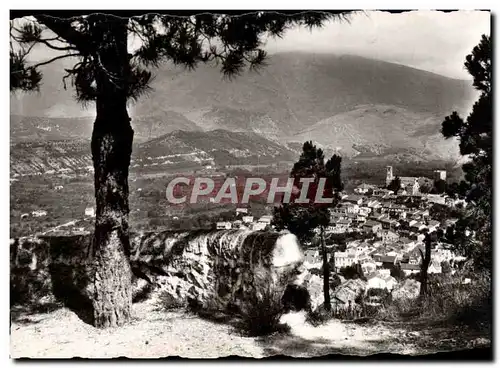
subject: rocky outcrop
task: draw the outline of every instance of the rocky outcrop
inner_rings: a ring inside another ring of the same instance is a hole
[[[158,289],[171,295],[177,300],[185,302],[193,302],[204,307],[215,307],[224,308],[232,306],[241,307],[241,303],[250,303],[256,299],[262,298],[269,289],[275,289],[276,292],[283,293],[287,285],[294,282],[301,272],[300,266],[303,260],[303,254],[296,238],[291,234],[283,234],[268,232],[254,232],[243,230],[229,231],[172,233],[172,232],[145,234],[140,234],[133,239],[134,248],[132,249],[131,262],[134,273],[138,278],[146,280]]]
[[[303,253],[295,236],[289,233],[255,232],[244,230],[231,230],[227,231],[165,232],[135,234],[131,236],[130,260],[135,279],[133,295],[137,298],[151,296],[155,298],[162,294],[167,294],[177,303],[183,304],[192,303],[204,307],[218,308],[239,307],[250,304],[263,297],[269,291],[283,294],[287,285],[301,283],[305,270],[301,265],[303,261]],[[11,293],[20,296],[33,293],[24,286],[31,284],[32,279],[24,277],[28,268],[33,275],[44,275],[46,283],[57,299],[82,305],[89,301],[92,291],[90,252],[92,239],[90,235],[46,237],[39,239],[19,239],[11,243]],[[25,283],[19,283],[19,279],[25,279]]]

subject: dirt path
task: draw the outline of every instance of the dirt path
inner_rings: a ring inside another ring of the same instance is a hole
[[[152,358],[172,356],[195,358],[214,358],[232,355],[257,358],[279,354],[295,356],[314,356],[337,353],[363,355],[388,352],[404,354],[417,354],[440,351],[438,347],[433,347],[426,351],[420,343],[428,338],[424,332],[409,332],[405,328],[378,324],[370,325],[347,324],[339,321],[333,321],[318,327],[313,327],[305,323],[303,314],[286,315],[283,320],[291,326],[291,331],[287,334],[281,334],[262,338],[244,337],[230,325],[204,320],[197,316],[179,311],[172,312],[158,311],[153,305],[146,303],[134,304],[134,319],[131,324],[118,329],[98,330],[83,322],[70,310],[62,308],[46,313],[31,315],[17,315],[11,326],[11,357],[52,358],[68,358],[72,357],[105,358],[117,357]],[[483,338],[479,345],[489,346],[489,340]]]

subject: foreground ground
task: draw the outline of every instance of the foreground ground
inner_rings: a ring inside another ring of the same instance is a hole
[[[244,337],[230,321],[218,321],[203,319],[196,315],[182,311],[164,312],[151,303],[134,304],[134,320],[128,325],[117,329],[98,330],[80,320],[73,312],[65,308],[55,307],[39,313],[28,313],[19,308],[13,308],[11,314],[11,358],[69,358],[73,357],[104,358],[120,357],[151,358],[174,356],[193,358],[213,358],[231,356],[253,357],[258,358],[276,355],[310,357],[331,354],[368,355],[378,353],[393,353],[415,355],[490,346],[489,334],[459,327],[446,327],[427,324],[414,325],[408,324],[391,324],[379,322],[360,323],[346,323],[334,320],[316,328],[304,322],[304,315],[300,313],[286,315],[283,319],[291,328],[288,333],[278,333],[265,337]]]

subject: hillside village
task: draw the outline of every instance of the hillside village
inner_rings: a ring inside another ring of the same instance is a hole
[[[337,206],[330,209],[330,224],[325,230],[324,234],[331,268],[342,282],[332,293],[332,305],[339,310],[356,306],[356,299],[361,292],[367,293],[371,289],[384,289],[395,297],[417,296],[419,291],[418,275],[421,269],[421,252],[425,251],[424,243],[425,233],[444,232],[457,222],[457,218],[447,218],[438,220],[432,216],[433,206],[451,209],[467,205],[463,200],[450,197],[445,194],[424,194],[419,192],[419,181],[427,178],[401,177],[401,189],[396,193],[383,187],[363,183],[356,187],[352,193],[341,193],[341,200]],[[433,244],[428,274],[454,274],[458,265],[467,259],[454,253],[451,245],[438,241]],[[273,229],[272,215],[265,215],[255,219],[246,208],[236,208],[234,221],[217,222],[217,229],[239,229],[262,230]],[[304,266],[310,271],[310,281],[318,285],[317,297],[322,299],[322,256],[318,246],[310,243],[306,245]],[[433,180],[446,180],[446,171],[436,169]],[[392,167],[387,166],[387,185],[394,179]],[[354,275],[342,276],[349,268],[354,271]],[[346,239],[345,246],[339,246],[337,239]]]

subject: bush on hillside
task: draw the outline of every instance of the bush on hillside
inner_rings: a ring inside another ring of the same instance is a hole
[[[444,321],[451,323],[464,323],[477,326],[490,323],[492,319],[491,294],[491,276],[486,274],[481,274],[471,277],[471,282],[467,284],[462,283],[464,276],[455,274],[453,278],[444,276],[434,277],[429,286],[429,295],[423,298],[413,299],[401,298],[403,299],[393,300],[378,311],[377,318],[390,321],[413,320]]]
[[[311,311],[307,314],[306,321],[308,323],[315,327],[322,325],[334,318],[334,313],[333,308],[329,311],[325,310],[324,307],[320,307],[314,311]]]
[[[165,311],[169,311],[182,308],[186,306],[186,304],[180,301],[176,298],[172,296],[170,292],[163,290],[159,292],[158,297],[158,308]]]
[[[241,312],[243,328],[250,336],[262,336],[271,334],[275,332],[283,332],[288,330],[288,326],[281,324],[280,319],[284,313],[284,307],[282,303],[282,292],[271,287],[267,287],[262,293],[261,297],[255,297],[254,301],[245,306]]]

